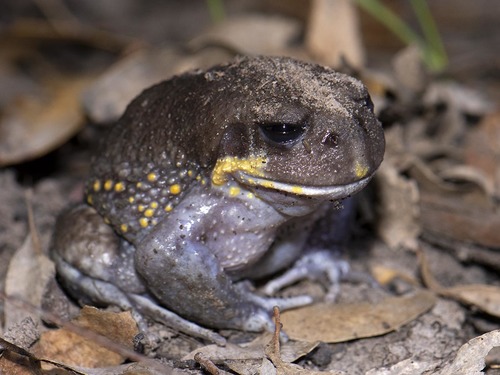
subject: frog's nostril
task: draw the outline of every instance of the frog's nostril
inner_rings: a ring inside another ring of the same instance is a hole
[[[339,136],[336,134],[331,132],[327,132],[323,137],[321,141],[321,143],[329,147],[333,147],[331,148],[338,146],[339,140]]]

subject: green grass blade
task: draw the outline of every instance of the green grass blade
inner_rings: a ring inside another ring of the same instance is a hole
[[[222,0],[206,0],[207,5],[210,15],[211,18],[214,23],[218,23],[223,21],[225,18],[225,14],[224,5]]]
[[[419,22],[425,37],[427,47],[425,53],[427,54],[426,59],[431,69],[435,71],[439,71],[445,68],[448,62],[447,55],[439,33],[438,29],[428,5],[425,0],[411,0],[411,4]]]

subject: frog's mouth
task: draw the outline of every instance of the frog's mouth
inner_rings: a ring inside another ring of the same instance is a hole
[[[242,171],[238,171],[233,174],[240,182],[248,186],[267,189],[302,197],[314,198],[324,200],[338,200],[343,199],[363,189],[371,179],[372,175],[348,184],[328,186],[313,186],[297,185],[271,180],[253,175],[248,174]]]

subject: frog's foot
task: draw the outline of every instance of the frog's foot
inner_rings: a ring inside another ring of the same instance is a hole
[[[161,307],[147,297],[138,295],[130,295],[129,298],[134,301],[136,307],[143,314],[167,326],[191,336],[197,337],[214,343],[220,346],[224,346],[226,343],[226,339],[212,330],[200,326],[179,316],[171,311]]]
[[[306,295],[286,298],[282,298],[268,297],[255,294],[252,290],[251,284],[247,281],[242,281],[234,285],[234,288],[245,302],[245,307],[241,310],[242,315],[234,318],[237,326],[244,331],[253,332],[259,332],[263,331],[274,332],[275,324],[272,319],[273,309],[276,305],[283,311],[311,304],[313,301],[312,297]],[[281,337],[286,338],[285,333]]]
[[[348,262],[337,258],[330,250],[320,250],[306,254],[301,258],[287,271],[282,275],[268,282],[263,288],[265,295],[274,295],[277,291],[298,281],[306,279],[319,282],[323,284],[327,290],[325,300],[332,302],[337,298],[340,286],[339,287],[340,280],[348,274],[350,269]]]
[[[146,316],[173,329],[191,336],[200,338],[214,343],[221,346],[226,345],[226,339],[213,331],[207,329],[187,320],[168,310],[157,305],[149,298],[138,294],[125,292],[111,283],[84,275],[78,270],[65,262],[59,257],[55,257],[59,275],[61,276],[68,288],[70,293],[77,298],[84,296],[83,302],[92,302],[101,304],[116,306],[125,311],[129,311],[136,322],[140,331],[148,336],[148,324],[145,318]]]

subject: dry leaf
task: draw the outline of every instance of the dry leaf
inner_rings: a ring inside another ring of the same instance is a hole
[[[420,162],[415,161],[409,171],[411,176],[417,181],[420,192],[420,214],[423,231],[431,235],[447,237],[456,240],[475,243],[487,247],[500,248],[500,215],[498,211],[499,206],[486,191],[491,189],[478,182],[478,177],[469,177],[468,184],[456,184],[446,181],[427,166]],[[460,176],[464,176],[463,169]]]
[[[492,348],[500,346],[500,330],[495,330],[482,335],[471,340],[460,348],[455,358],[452,363],[446,366],[440,371],[435,373],[437,375],[480,375],[484,374],[482,370],[485,368],[485,358]]]
[[[453,299],[469,305],[472,305],[493,316],[500,317],[500,287],[491,285],[479,284],[474,284],[470,285],[464,285],[441,289],[439,294]]]
[[[239,345],[228,343],[223,347],[216,345],[210,345],[196,349],[184,357],[182,360],[187,360],[194,359],[194,355],[198,352],[202,352],[207,357],[211,360],[217,363],[229,360],[260,360],[265,356],[264,349],[272,336],[270,332],[265,332],[249,343]],[[299,342],[289,341],[282,345],[281,352],[283,359],[288,362],[292,362],[309,353],[316,348],[319,343],[317,342],[312,343],[303,341]]]
[[[79,130],[82,124],[83,115],[80,106],[80,95],[84,87],[88,84],[89,80],[85,78],[66,79],[61,80],[49,99],[34,98],[25,98],[8,107],[0,123],[0,167],[37,158],[51,151],[65,142]]]
[[[464,285],[446,288],[441,286],[432,273],[424,251],[420,250],[418,253],[419,257],[421,275],[424,283],[428,288],[439,294],[466,304],[472,305],[493,316],[500,317],[500,287],[491,285],[480,284]]]
[[[264,350],[263,346],[253,346],[244,348],[238,345],[230,343],[228,343],[223,347],[216,345],[210,345],[196,349],[181,359],[185,361],[194,359],[194,355],[199,352],[203,353],[207,357],[215,363],[219,363],[228,360],[244,360],[261,359],[264,355]]]
[[[118,365],[122,363],[125,358],[119,354],[98,344],[89,337],[84,337],[71,331],[65,327],[61,329],[45,332],[40,339],[38,351],[39,355],[56,361],[75,366],[90,367],[101,367]],[[132,340],[139,333],[136,324],[129,312],[115,313],[106,312],[90,307],[84,307],[80,316],[76,319],[74,323],[81,327],[110,339],[113,343],[129,349],[133,349]]]
[[[175,50],[171,49],[164,49],[154,52],[141,50],[127,56],[112,66],[93,83],[86,89],[82,96],[84,111],[95,123],[110,123],[120,117],[131,100],[147,87],[166,79],[173,74],[173,67],[177,59],[182,56]]]
[[[466,164],[471,166],[482,172],[482,175],[490,179],[489,184],[494,185],[494,195],[500,198],[500,112],[496,112],[488,115],[484,118],[478,126],[471,128],[466,137],[466,141],[464,146],[465,154],[465,160]]]
[[[365,375],[408,375],[433,374],[432,370],[439,366],[438,360],[434,363],[430,363],[425,361],[421,361],[415,358],[411,357],[395,364],[389,367],[368,370]]]
[[[122,312],[118,313],[106,312],[90,306],[86,306],[82,308],[80,316],[76,318],[75,323],[80,326],[86,328],[104,336],[121,345],[133,349],[132,339],[139,333],[136,321],[134,320],[129,312]]]
[[[0,359],[0,374],[19,375],[31,375],[36,374],[29,364],[23,363],[19,363],[16,357],[11,360],[8,356],[3,355]]]
[[[208,45],[220,45],[237,52],[241,54],[254,55],[258,54],[287,55],[286,51],[290,44],[299,38],[301,31],[301,26],[299,22],[294,19],[277,16],[272,16],[260,14],[255,14],[229,18],[221,23],[216,25],[191,41],[188,45],[193,49],[199,49]]]
[[[380,217],[377,223],[377,232],[383,240],[390,248],[395,249],[401,246],[412,248],[416,248],[416,240],[421,230],[419,219],[419,208],[418,204],[419,194],[416,183],[400,175],[397,170],[391,163],[384,162],[377,173],[376,180],[379,193],[379,209]]]
[[[403,280],[411,285],[416,286],[420,284],[413,276],[398,269],[387,267],[380,265],[375,265],[371,267],[370,272],[378,284],[384,286],[388,285],[396,279],[400,279]]]
[[[5,304],[5,326],[9,327],[19,323],[28,316],[32,318],[35,323],[40,321],[39,310],[41,306],[44,289],[47,282],[54,277],[55,271],[53,263],[44,255],[35,250],[30,234],[26,239],[22,247],[18,249],[11,259],[7,273],[5,291],[7,298]]]
[[[402,91],[409,91],[410,95],[421,92],[425,89],[429,82],[429,73],[426,68],[423,61],[421,48],[416,45],[409,45],[397,53],[392,60],[392,65],[395,77],[400,87],[398,88]]]
[[[162,363],[145,358],[141,363],[133,363],[119,366],[102,368],[85,368],[74,366],[69,366],[47,359],[39,358],[22,348],[0,338],[0,345],[3,350],[2,356],[0,358],[0,374],[16,374],[20,375],[29,374],[41,374],[41,364],[51,369],[47,370],[52,374],[85,375],[124,375],[139,374],[144,375],[177,374],[184,373],[180,370],[176,370]],[[58,369],[54,371],[50,370]]]
[[[344,59],[353,67],[362,67],[364,64],[364,50],[360,31],[358,23],[357,10],[355,5],[352,1],[346,0],[312,0],[306,34],[306,39],[305,43],[308,50],[315,58],[319,62],[326,65],[337,66],[341,65]]]
[[[83,94],[83,104],[85,113],[96,123],[112,123],[120,117],[131,100],[147,87],[169,78],[173,75],[182,73],[191,69],[208,67],[227,60],[233,56],[229,51],[219,48],[206,48],[190,55],[186,54],[175,48],[164,48],[151,50],[140,50],[133,54],[129,55],[112,66],[93,83]]]
[[[256,374],[263,375],[276,375],[276,369],[270,360],[266,358],[261,359],[247,360],[242,361],[238,360],[231,360],[225,361],[225,365],[234,372],[239,375],[252,375]]]
[[[276,368],[276,373],[279,375],[293,374],[314,375],[326,374],[326,372],[305,369],[300,366],[283,360],[281,353],[281,346],[280,337],[282,324],[281,323],[281,316],[279,308],[276,306],[273,310],[275,325],[274,333],[265,348],[265,353],[268,358]],[[327,373],[334,375],[331,371]],[[338,375],[338,373],[334,374]]]
[[[157,362],[156,364],[135,363],[120,365],[120,366],[101,368],[83,368],[75,367],[76,370],[80,371],[86,375],[165,375],[163,374],[176,375],[189,374],[189,372],[176,369],[165,364]]]
[[[18,375],[31,374],[40,374],[40,363],[28,351],[21,347],[4,339],[0,338],[0,346],[2,351],[2,355],[0,358],[0,374],[14,374]]]
[[[282,322],[287,333],[292,339],[308,341],[341,342],[359,338],[377,336],[392,331],[413,320],[434,306],[436,299],[433,293],[426,291],[421,291],[411,296],[388,298],[377,304],[364,303],[350,304],[319,304],[284,312],[282,316]]]
[[[274,335],[267,332],[258,337],[250,343],[238,345],[228,343],[224,348],[216,345],[211,345],[201,348],[195,350],[183,358],[183,360],[193,359],[196,354],[200,353],[215,364],[224,364],[237,373],[243,375],[259,373],[260,374],[276,374],[275,361],[273,365],[270,361],[266,359],[267,348]],[[282,363],[276,367],[292,368],[300,373],[310,374],[301,367],[290,363],[309,353],[316,348],[319,343],[298,342],[288,341],[281,346],[279,357]],[[278,369],[277,373],[283,373]]]

